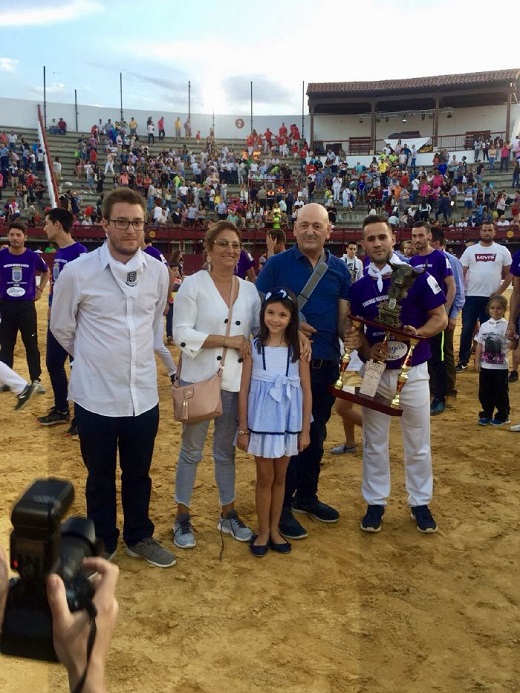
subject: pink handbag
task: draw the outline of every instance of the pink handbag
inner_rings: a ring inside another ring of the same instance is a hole
[[[222,413],[221,387],[222,377],[222,370],[224,366],[227,349],[227,346],[223,351],[219,367],[215,375],[205,380],[185,385],[180,385],[180,376],[182,364],[182,355],[179,361],[178,370],[172,387],[174,419],[185,424],[193,424],[219,417]],[[236,280],[233,279],[230,297],[230,306],[225,337],[229,336],[234,301],[236,296],[235,291]]]

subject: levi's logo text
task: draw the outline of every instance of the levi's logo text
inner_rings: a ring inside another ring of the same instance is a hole
[[[475,254],[475,258],[476,262],[494,262],[496,259],[496,253],[489,254],[479,253]]]

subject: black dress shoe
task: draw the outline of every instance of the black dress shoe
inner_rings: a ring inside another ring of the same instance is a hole
[[[252,554],[256,557],[264,557],[267,553],[269,549],[269,545],[255,545],[254,543],[256,540],[258,535],[253,535],[249,543],[249,547]]]
[[[274,551],[282,554],[286,554],[291,552],[292,548],[291,544],[287,541],[280,543],[275,543],[270,538],[269,543],[269,547]]]

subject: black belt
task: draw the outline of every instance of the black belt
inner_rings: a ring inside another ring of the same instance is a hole
[[[320,369],[323,367],[330,365],[338,365],[338,362],[336,361],[320,359],[312,359],[310,362],[310,367],[313,369]]]

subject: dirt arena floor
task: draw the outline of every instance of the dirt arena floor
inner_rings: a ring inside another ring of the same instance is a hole
[[[294,543],[290,556],[269,554],[264,560],[253,559],[246,546],[226,537],[221,561],[221,540],[216,528],[219,512],[210,454],[199,469],[192,509],[198,547],[187,551],[176,550],[177,566],[163,571],[126,556],[120,544],[117,560],[121,570],[118,593],[120,614],[107,669],[108,689],[113,693],[217,693],[231,691],[239,693],[420,693],[424,691],[488,693],[520,692],[520,578],[520,490],[519,433],[477,425],[477,374],[471,369],[460,376],[457,408],[431,420],[435,481],[433,511],[440,527],[437,535],[420,535],[409,517],[404,489],[399,424],[393,420],[391,440],[393,491],[381,533],[369,536],[358,529],[364,506],[360,493],[361,453],[340,457],[325,454],[320,486],[321,497],[342,511],[339,523],[328,527],[303,517],[310,538]],[[22,413],[13,413],[14,396],[0,394],[2,493],[0,503],[0,541],[8,547],[11,505],[33,479],[50,475],[72,480],[77,490],[73,513],[84,514],[84,470],[77,442],[64,437],[64,426],[42,428],[35,420],[52,405],[48,375],[43,374],[48,394],[36,396]],[[181,425],[173,422],[167,376],[160,365],[161,421],[152,471],[153,489],[151,513],[156,525],[156,536],[172,548],[173,484]],[[1,656],[0,689],[3,693],[67,691],[66,678],[60,666]],[[237,506],[243,518],[254,527],[254,460],[239,452],[237,466]],[[330,423],[326,451],[342,440],[340,421],[335,414]],[[520,423],[520,382],[511,386],[512,421]],[[39,304],[40,345],[45,350],[45,305]],[[15,366],[26,375],[25,359],[18,348]]]

